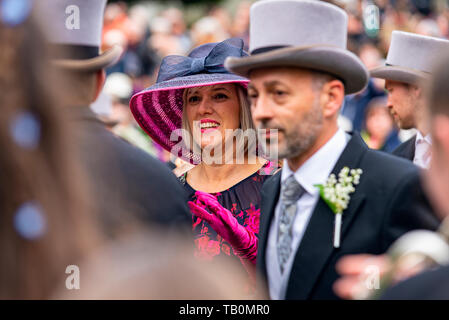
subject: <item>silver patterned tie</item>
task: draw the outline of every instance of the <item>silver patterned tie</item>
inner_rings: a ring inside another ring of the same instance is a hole
[[[281,212],[279,224],[277,243],[277,249],[278,257],[281,273],[285,272],[284,271],[285,264],[291,254],[292,248],[292,227],[296,215],[298,199],[303,195],[305,191],[292,174],[285,181],[282,185],[280,198],[281,200]]]

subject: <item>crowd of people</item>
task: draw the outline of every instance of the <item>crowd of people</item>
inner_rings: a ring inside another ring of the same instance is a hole
[[[208,5],[200,7],[194,15],[183,7],[174,7],[169,4],[163,5],[143,1],[131,6],[124,2],[109,3],[106,8],[103,35],[103,46],[107,48],[114,44],[119,44],[125,48],[125,53],[116,65],[107,69],[108,74],[118,72],[127,75],[135,93],[154,84],[160,62],[163,57],[173,54],[185,55],[199,45],[210,42],[218,42],[233,37],[241,38],[244,42],[244,49],[247,50],[249,45],[249,9],[252,1],[241,1],[229,4],[225,2],[220,5]],[[344,8],[348,15],[348,49],[358,55],[367,68],[371,69],[381,64],[388,51],[392,30],[400,30],[435,37],[449,37],[448,15],[443,5],[436,1],[356,1],[336,3]],[[387,98],[382,81],[371,78],[366,89],[356,94],[346,96],[339,120],[340,125],[349,131],[356,130],[362,133],[362,137],[370,147],[384,151],[391,152],[402,142],[413,136],[417,132],[399,128],[394,123],[393,118],[388,116],[388,109],[377,108],[369,110],[375,103],[369,104],[377,98]],[[140,144],[141,136],[136,134],[134,139],[128,139],[143,147],[153,155],[165,162],[170,161],[170,155],[150,140]],[[99,108],[100,113],[112,114],[110,103],[103,102],[103,108]],[[379,127],[369,126],[371,122],[379,123]],[[378,9],[378,14],[369,7],[374,5]]]
[[[387,250],[400,238],[421,229],[449,236],[444,219],[448,213],[449,96],[449,9],[437,2],[277,0],[239,2],[232,17],[225,7],[211,6],[204,15],[188,22],[181,9],[159,7],[143,2],[128,8],[123,1],[107,4],[107,0],[0,0],[0,60],[1,112],[0,203],[1,218],[0,299],[361,299],[382,288],[382,299],[449,299],[447,265],[425,270],[440,261],[427,261],[394,275],[393,288],[367,287],[362,277],[368,266],[375,266],[383,277],[395,269]],[[76,274],[68,277],[68,270],[78,270],[83,280],[80,288]],[[422,262],[425,252],[411,249],[403,254],[419,254]]]

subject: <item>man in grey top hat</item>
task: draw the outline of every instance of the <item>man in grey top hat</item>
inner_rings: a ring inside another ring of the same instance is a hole
[[[347,14],[334,5],[319,1],[267,0],[257,2],[251,7],[250,56],[243,58],[228,58],[225,65],[230,70],[251,80],[248,88],[255,125],[268,131],[260,137],[270,148],[277,147],[279,157],[284,158],[283,170],[266,182],[262,190],[259,247],[257,261],[258,270],[267,281],[271,299],[337,299],[331,287],[338,276],[334,265],[342,255],[364,252],[374,254],[384,253],[392,242],[404,233],[415,228],[435,229],[440,223],[424,204],[417,168],[409,162],[368,148],[358,134],[348,134],[338,127],[337,118],[345,94],[358,92],[366,86],[368,79],[367,71],[360,60],[346,49],[347,27]],[[335,176],[341,178],[337,187]],[[277,138],[274,146],[269,143]]]
[[[442,51],[449,49],[449,44],[448,40],[399,31],[393,31],[390,47],[386,61],[386,65],[371,70],[371,77],[386,79],[385,88],[388,92],[388,100],[387,105],[393,115],[396,122],[401,129],[417,128],[417,134],[399,146],[392,154],[411,160],[417,165],[423,168],[428,168],[430,162],[432,141],[424,115],[426,108],[426,104],[422,87],[423,82],[430,78],[434,61]]]
[[[69,107],[67,111],[73,120],[76,131],[72,133],[79,139],[80,160],[84,166],[92,184],[92,196],[105,230],[112,238],[132,223],[146,221],[152,225],[167,227],[178,226],[190,233],[191,216],[187,207],[187,196],[175,177],[163,163],[113,135],[88,107],[97,98],[103,86],[105,78],[105,68],[117,62],[122,52],[120,48],[114,47],[100,54],[100,45],[104,11],[107,0],[40,0],[35,2],[39,20],[47,34],[53,56],[53,62],[60,67],[65,76],[63,85],[65,89],[63,104]]]

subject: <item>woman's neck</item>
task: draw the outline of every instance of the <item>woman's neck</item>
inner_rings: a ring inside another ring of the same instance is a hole
[[[204,163],[200,163],[198,170],[199,174],[206,180],[212,183],[222,181],[238,172],[242,169],[242,165],[233,163],[231,164],[213,164],[209,165]]]
[[[214,164],[201,163],[191,170],[189,172],[187,176],[187,181],[194,189],[206,192],[217,192],[222,191],[231,187],[247,177],[258,171],[266,162],[266,159],[256,158],[255,164],[254,161],[249,163],[246,157],[243,164],[234,163]]]

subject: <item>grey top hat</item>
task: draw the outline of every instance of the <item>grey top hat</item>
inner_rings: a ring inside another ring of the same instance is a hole
[[[413,84],[416,84],[429,77],[434,65],[434,61],[440,56],[441,52],[447,52],[449,49],[449,40],[426,36],[399,31],[393,31],[389,51],[387,57],[385,66],[378,67],[370,71],[372,77],[380,78]]]
[[[87,71],[101,69],[117,62],[122,52],[122,48],[116,46],[100,54],[101,37],[102,33],[104,11],[107,0],[39,0],[35,2],[36,15],[51,45],[55,63],[68,69],[83,70]]]
[[[334,5],[320,1],[306,0],[268,0],[255,3],[250,9],[250,56],[241,58],[228,58],[224,64],[228,69],[237,74],[247,77],[252,69],[265,67],[292,66],[311,69],[328,73],[337,77],[344,82],[346,94],[353,93],[363,90],[368,82],[368,73],[365,67],[358,57],[346,49],[347,29],[347,14],[341,9]]]

